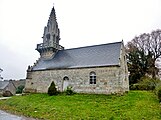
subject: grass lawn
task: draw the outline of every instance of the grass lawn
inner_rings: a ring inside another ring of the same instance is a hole
[[[154,93],[145,91],[130,91],[129,93],[123,96],[109,95],[95,95],[81,94],[77,94],[70,96],[63,95],[53,96],[49,96],[46,94],[33,94],[25,96],[15,96],[10,99],[6,100],[1,100],[0,103],[0,109],[7,110],[16,114],[21,114],[23,115],[41,119],[54,120],[61,120],[76,119],[80,120],[80,119],[84,120],[88,119],[95,120],[103,120],[101,119],[110,120],[161,120],[161,112],[160,105]]]

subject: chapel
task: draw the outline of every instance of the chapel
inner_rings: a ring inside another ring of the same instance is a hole
[[[128,71],[126,58],[125,49],[123,41],[111,43],[96,45],[82,47],[76,48],[66,49],[59,44],[60,38],[60,32],[57,21],[54,7],[53,7],[50,14],[47,24],[44,28],[43,43],[37,44],[36,49],[40,54],[40,57],[33,66],[29,66],[27,70],[26,83],[24,92],[47,93],[49,87],[53,80],[56,85],[57,90],[61,91],[65,91],[68,87],[72,87],[72,90],[78,93],[102,94],[106,94],[123,93],[129,91]]]

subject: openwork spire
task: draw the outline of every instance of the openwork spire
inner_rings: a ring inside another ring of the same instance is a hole
[[[36,50],[40,53],[41,57],[48,56],[48,52],[49,53],[51,57],[53,53],[54,54],[56,51],[64,49],[63,47],[59,45],[60,36],[60,32],[59,30],[57,21],[56,16],[54,5],[53,7],[50,14],[47,24],[48,25],[44,27],[44,33],[42,39],[43,37],[43,43],[37,45],[37,46]]]

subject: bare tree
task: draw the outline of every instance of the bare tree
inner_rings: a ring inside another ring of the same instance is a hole
[[[141,52],[143,54],[140,54],[140,58],[143,57],[144,57],[145,60],[146,58],[147,64],[147,70],[148,68],[147,72],[152,75],[153,78],[157,77],[156,76],[157,68],[155,67],[155,63],[156,59],[160,57],[161,55],[161,30],[157,29],[159,30],[152,31],[149,35],[149,33],[145,33],[135,37],[133,40],[128,43],[128,47],[130,43],[132,46],[133,44],[133,48],[134,48]]]
[[[153,56],[152,56],[155,61],[158,57],[159,58],[160,55],[161,57],[161,30],[155,30],[157,31],[153,31],[151,34],[151,38],[149,42],[151,42],[149,44],[150,52],[151,52]]]

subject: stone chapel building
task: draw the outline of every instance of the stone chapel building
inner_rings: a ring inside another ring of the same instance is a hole
[[[122,41],[120,42],[111,43],[91,46],[75,48],[71,49],[65,49],[59,44],[60,36],[60,32],[59,30],[54,7],[53,7],[51,12],[49,18],[47,25],[44,29],[43,39],[43,43],[37,45],[36,50],[40,53],[40,57],[33,66],[29,66],[27,71],[27,75],[25,88],[25,92],[29,92],[46,93],[52,81],[54,81],[58,90],[62,91],[66,90],[67,86],[71,86],[74,91],[80,93],[106,94],[117,93],[123,93],[129,90],[128,70],[127,65],[125,53],[125,49]]]

